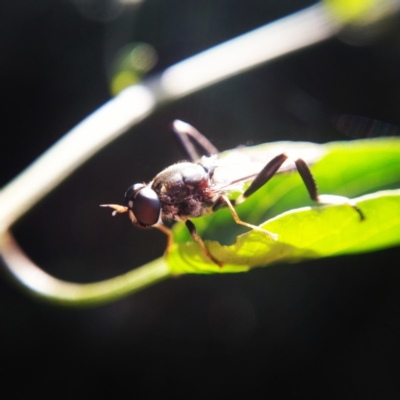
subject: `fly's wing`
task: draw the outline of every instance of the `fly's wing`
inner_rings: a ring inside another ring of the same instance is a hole
[[[220,153],[213,176],[213,180],[215,185],[215,190],[243,191],[244,184],[252,181],[271,159],[280,154],[286,153],[289,157],[280,168],[278,172],[283,172],[295,170],[296,168],[294,160],[301,158],[309,165],[313,164],[325,154],[326,150],[320,145],[314,143],[300,142],[275,142],[271,143],[248,147],[240,147],[236,149]]]

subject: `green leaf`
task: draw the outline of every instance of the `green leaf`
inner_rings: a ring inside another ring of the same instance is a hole
[[[354,199],[367,218],[362,222],[354,209],[346,205],[304,207],[300,209],[293,208],[313,204],[308,198],[307,192],[297,173],[278,174],[271,181],[242,204],[236,208],[242,220],[255,224],[267,220],[263,228],[279,235],[278,241],[274,242],[265,234],[255,231],[248,232],[239,236],[246,229],[234,223],[229,210],[223,209],[212,215],[193,220],[199,232],[204,239],[215,239],[206,243],[213,256],[225,265],[221,268],[209,261],[196,243],[191,240],[184,225],[179,223],[173,227],[176,241],[167,257],[167,263],[174,274],[189,273],[226,273],[247,271],[251,267],[266,265],[279,261],[291,262],[314,258],[371,251],[400,244],[400,190],[386,191]],[[333,143],[322,146],[327,154],[311,168],[318,183],[321,193],[335,194],[353,197],[383,189],[400,188],[400,139],[392,138]]]

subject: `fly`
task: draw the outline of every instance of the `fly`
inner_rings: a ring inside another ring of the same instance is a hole
[[[161,172],[148,184],[138,183],[129,187],[125,194],[125,206],[113,204],[105,204],[101,206],[114,208],[113,215],[127,212],[133,224],[141,228],[157,228],[168,236],[167,252],[172,242],[172,232],[162,221],[183,221],[192,237],[201,247],[205,255],[217,265],[222,266],[222,263],[214,258],[197,232],[194,224],[190,219],[213,213],[221,207],[228,207],[236,223],[261,232],[268,236],[271,240],[278,240],[277,235],[260,227],[241,220],[234,207],[262,187],[278,172],[297,169],[312,200],[318,203],[329,204],[348,204],[358,212],[360,219],[364,219],[363,213],[350,199],[341,196],[319,195],[315,180],[306,162],[312,163],[322,156],[323,151],[319,145],[296,143],[278,142],[269,146],[271,149],[268,155],[259,150],[259,146],[239,148],[231,152],[225,157],[221,157],[215,146],[203,135],[192,126],[180,120],[175,120],[171,125],[180,140],[190,160],[171,165]],[[233,190],[242,188],[244,184],[251,182],[250,186],[235,200],[229,197]],[[204,154],[201,158],[192,142],[196,143]],[[295,151],[285,152],[285,145],[296,147]],[[271,160],[264,164],[267,157]]]

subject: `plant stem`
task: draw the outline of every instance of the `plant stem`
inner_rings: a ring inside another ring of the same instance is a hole
[[[104,303],[114,301],[125,296],[136,292],[146,287],[169,277],[172,275],[170,270],[167,265],[164,258],[157,259],[140,267],[113,278],[98,282],[87,284],[72,283],[60,280],[48,274],[33,263],[21,250],[10,234],[5,233],[0,236],[0,250],[3,263],[9,267],[8,271],[10,276],[20,284],[22,284],[29,293],[41,299],[60,304],[78,306],[98,305]]]

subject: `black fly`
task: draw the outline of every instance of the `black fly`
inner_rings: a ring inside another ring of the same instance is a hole
[[[165,233],[169,239],[167,250],[172,242],[172,231],[163,224],[163,220],[185,222],[192,238],[198,242],[207,257],[221,267],[223,264],[213,257],[196,231],[195,224],[189,219],[212,213],[224,206],[228,207],[236,223],[262,232],[273,240],[277,240],[277,235],[254,225],[242,221],[233,207],[244,200],[264,185],[278,172],[297,169],[313,201],[326,204],[348,204],[358,212],[362,220],[364,217],[360,209],[346,197],[327,195],[320,196],[315,181],[307,164],[302,158],[307,158],[309,163],[314,162],[321,156],[321,148],[317,145],[300,143],[296,146],[301,158],[294,152],[292,156],[284,147],[285,142],[281,142],[271,148],[274,156],[262,154],[264,160],[260,160],[260,150],[257,158],[251,154],[251,148],[238,148],[226,157],[220,158],[218,151],[210,141],[193,127],[183,121],[175,120],[171,125],[180,140],[190,160],[172,165],[161,172],[148,184],[137,183],[128,188],[125,194],[125,206],[110,204],[101,205],[115,209],[114,214],[127,212],[134,225],[143,228],[155,227]],[[229,193],[248,182],[252,183],[237,200],[232,200]],[[192,141],[206,154],[200,158]],[[271,158],[265,166],[265,157]],[[286,143],[290,147],[294,145]]]

